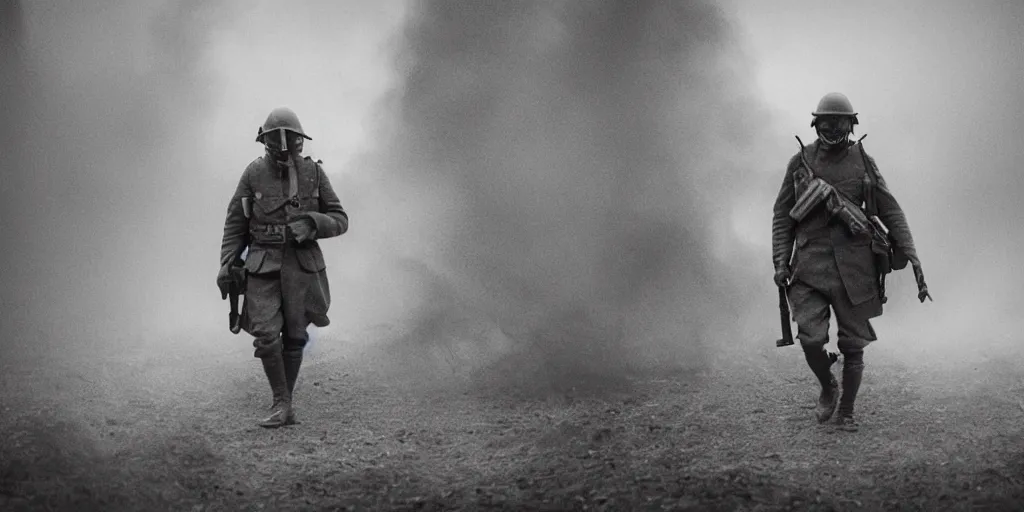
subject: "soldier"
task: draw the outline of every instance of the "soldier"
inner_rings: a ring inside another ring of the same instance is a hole
[[[339,236],[347,231],[349,219],[319,162],[301,156],[304,139],[312,140],[303,130],[295,113],[286,107],[272,110],[255,139],[265,146],[265,153],[247,166],[228,205],[217,282],[223,298],[238,273],[239,256],[247,246],[248,253],[244,261],[245,291],[240,323],[241,328],[254,337],[255,357],[260,358],[273,394],[272,414],[258,424],[263,427],[274,428],[295,423],[292,395],[303,357],[303,349],[308,339],[307,328],[310,323],[320,327],[328,325],[327,311],[331,303],[325,262],[317,240]]]
[[[819,422],[827,422],[839,406],[835,421],[841,430],[855,431],[854,404],[862,378],[864,349],[877,338],[869,320],[882,314],[885,270],[878,267],[872,240],[886,227],[897,260],[903,257],[912,264],[921,301],[931,300],[905,215],[880,175],[873,159],[864,152],[863,145],[849,139],[858,120],[849,100],[841,93],[830,93],[821,98],[810,125],[817,130],[818,139],[790,159],[774,208],[773,239],[774,280],[778,286],[787,288],[793,316],[807,363],[822,387],[816,410]],[[824,348],[828,341],[830,306],[838,323],[837,347],[843,355],[842,394],[839,398],[839,385],[831,370],[833,359]],[[876,215],[880,223],[874,225],[869,215]]]

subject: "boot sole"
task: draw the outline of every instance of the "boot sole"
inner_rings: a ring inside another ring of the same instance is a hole
[[[845,416],[837,416],[835,423],[835,429],[847,432],[855,432],[859,430],[859,424],[852,420],[844,421]]]
[[[287,426],[299,424],[299,422],[294,420],[286,420],[285,422],[269,424],[270,423],[258,423],[259,427],[270,429],[278,428]]]
[[[276,415],[273,415],[269,418],[268,418],[257,423],[257,425],[263,428],[277,428],[289,425],[296,424],[295,417],[293,413],[287,413],[282,421],[268,421]]]
[[[846,432],[857,432],[859,429],[859,425],[854,425],[840,424],[836,425],[836,429]]]

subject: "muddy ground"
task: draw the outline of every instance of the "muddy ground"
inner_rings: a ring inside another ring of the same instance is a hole
[[[309,356],[295,396],[300,425],[268,431],[253,425],[269,406],[269,391],[257,362],[243,345],[206,347],[195,356],[138,351],[84,358],[48,356],[4,359],[0,451],[0,510],[18,510],[826,510],[1024,510],[1024,375],[1013,347],[975,360],[906,364],[872,347],[859,403],[860,432],[846,433],[812,420],[816,386],[795,348],[777,349],[767,340],[690,364],[673,364],[621,376],[566,374],[564,368],[540,366],[511,380],[487,378],[515,368],[514,362],[444,380],[427,379],[383,362],[396,353],[320,351]]]

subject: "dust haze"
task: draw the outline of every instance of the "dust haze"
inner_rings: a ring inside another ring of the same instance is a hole
[[[835,16],[833,4],[736,2],[697,2],[325,2],[298,7],[238,2],[4,2],[2,131],[7,145],[2,191],[4,365],[73,365],[77,360],[164,359],[171,384],[195,374],[197,358],[245,369],[255,378],[238,386],[263,386],[247,338],[226,332],[226,311],[213,284],[225,206],[245,165],[262,152],[251,138],[270,109],[285,104],[295,109],[313,138],[306,153],[322,159],[353,221],[349,234],[323,243],[333,294],[332,326],[317,332],[312,349],[325,357],[372,351],[369,363],[395,367],[419,380],[441,375],[517,377],[553,386],[591,376],[607,379],[659,363],[711,368],[721,355],[745,352],[769,365],[799,354],[770,348],[779,331],[770,255],[770,208],[797,135],[812,140],[808,116],[822,93],[845,91],[861,114],[859,131],[907,213],[936,303],[919,305],[909,269],[891,279],[886,316],[873,322],[881,338],[866,355],[869,364],[889,357],[916,364],[976,364],[1020,352],[1021,231],[1021,146],[1022,6],[1013,1],[848,7],[849,15]]]

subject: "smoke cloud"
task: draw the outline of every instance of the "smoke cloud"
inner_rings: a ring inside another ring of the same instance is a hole
[[[379,234],[376,251],[405,269],[406,282],[430,282],[409,299],[417,305],[406,342],[432,344],[444,329],[456,329],[467,317],[498,327],[493,352],[525,350],[556,373],[621,369],[671,354],[697,362],[708,329],[735,314],[742,303],[738,286],[750,271],[731,272],[747,262],[730,233],[731,193],[742,195],[745,171],[738,164],[745,156],[730,145],[750,137],[754,127],[742,121],[756,111],[748,87],[733,70],[743,58],[733,44],[732,28],[718,8],[701,2],[494,2],[420,2],[412,9],[399,54],[401,86],[383,106],[390,121],[382,151],[364,160],[376,180],[353,207],[355,232]]]

